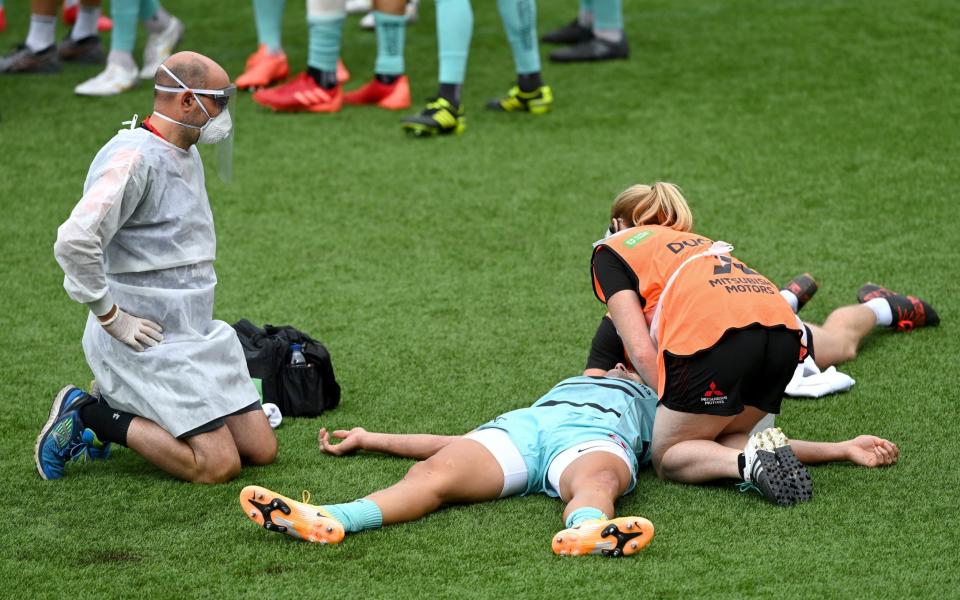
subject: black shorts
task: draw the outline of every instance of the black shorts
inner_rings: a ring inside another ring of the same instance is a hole
[[[714,346],[690,356],[677,356],[664,352],[665,376],[664,393],[661,401],[667,408],[681,412],[722,416],[731,416],[741,413],[747,404],[768,413],[778,414],[785,388],[794,374],[799,360],[800,342],[799,333],[783,328],[768,328],[760,326],[752,326],[748,328],[728,331]]]
[[[225,425],[225,418],[232,416],[237,415],[256,410],[261,409],[261,404],[259,400],[223,417],[220,417],[186,432],[177,437],[177,439],[183,439],[191,437],[216,430]]]

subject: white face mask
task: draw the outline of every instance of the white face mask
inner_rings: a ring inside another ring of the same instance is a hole
[[[224,140],[230,135],[232,128],[232,119],[226,105],[216,117],[212,118],[197,94],[231,97],[236,89],[232,86],[222,90],[193,89],[188,87],[162,63],[160,67],[182,87],[180,88],[173,88],[166,86],[155,85],[156,90],[175,93],[185,90],[191,92],[201,109],[207,117],[207,121],[201,126],[192,125],[178,121],[156,111],[153,114],[167,121],[187,128],[199,130],[200,134],[197,143],[210,144],[216,144]]]

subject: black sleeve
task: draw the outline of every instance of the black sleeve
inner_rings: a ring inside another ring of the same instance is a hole
[[[623,344],[610,317],[604,316],[594,336],[585,369],[597,369],[610,370],[619,362],[625,362]]]
[[[595,276],[607,300],[616,293],[623,290],[631,290],[639,294],[639,284],[636,276],[623,260],[612,251],[597,251],[593,257],[593,268]],[[642,296],[640,304],[645,304]]]

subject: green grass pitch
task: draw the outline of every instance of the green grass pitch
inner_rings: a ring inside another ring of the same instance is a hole
[[[396,114],[350,106],[338,115],[275,115],[240,97],[234,184],[208,183],[219,236],[217,318],[295,324],[328,343],[344,390],[342,407],[315,420],[287,420],[279,430],[280,456],[274,466],[247,469],[230,484],[205,487],[175,482],[124,448],[107,464],[76,465],[60,482],[41,482],[32,463],[33,442],[55,392],[66,383],[86,384],[90,378],[80,345],[85,309],[67,298],[51,251],[57,228],[78,199],[89,161],[126,118],[150,113],[151,87],[101,100],[73,97],[72,88],[98,68],[69,66],[57,77],[0,77],[0,399],[0,478],[5,504],[0,529],[0,596],[13,598],[344,597],[438,598],[949,597],[959,594],[958,339],[960,93],[957,4],[948,1],[646,0],[625,3],[632,59],[616,63],[543,67],[557,98],[554,114],[536,118],[485,112],[483,102],[511,86],[513,63],[493,2],[478,2],[466,93],[468,131],[457,139],[405,139]],[[559,502],[537,496],[443,510],[419,522],[351,536],[340,547],[315,547],[256,529],[237,507],[238,490],[254,482],[296,497],[305,488],[323,502],[345,502],[399,479],[411,461],[373,456],[333,459],[316,451],[319,426],[459,434],[501,412],[527,405],[560,379],[582,370],[593,329],[603,311],[591,293],[588,260],[615,194],[635,181],[680,183],[693,207],[699,232],[735,243],[738,255],[777,282],[809,269],[822,287],[802,316],[817,322],[869,280],[921,295],[940,310],[942,327],[901,335],[876,331],[846,371],[858,381],[851,392],[817,401],[786,400],[780,423],[792,437],[834,440],[872,432],[900,444],[901,463],[879,471],[836,465],[813,468],[814,500],[785,510],[724,485],[695,487],[665,484],[646,471],[619,510],[651,518],[658,532],[650,548],[630,560],[560,559],[550,553],[550,537],[562,527]],[[255,43],[250,3],[168,1],[168,8],[188,24],[183,47],[209,54],[236,76]],[[417,104],[434,92],[436,65],[433,3],[424,0],[420,21],[408,31],[407,63]],[[344,58],[359,83],[371,72],[376,41],[353,18],[345,26]],[[305,63],[303,3],[290,1],[284,37],[294,68]],[[21,41],[28,21],[26,1],[6,2],[10,26],[0,38],[3,47]],[[540,31],[569,21],[576,3],[541,1]]]

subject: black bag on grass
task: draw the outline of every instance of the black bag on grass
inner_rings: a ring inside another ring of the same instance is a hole
[[[336,408],[339,404],[341,391],[336,381],[329,352],[321,343],[291,326],[274,326],[266,323],[262,330],[245,319],[233,324],[243,349],[251,377],[258,378],[262,381],[263,401],[277,404],[283,417],[317,417],[325,410]],[[291,344],[301,344],[306,365],[291,365]]]

